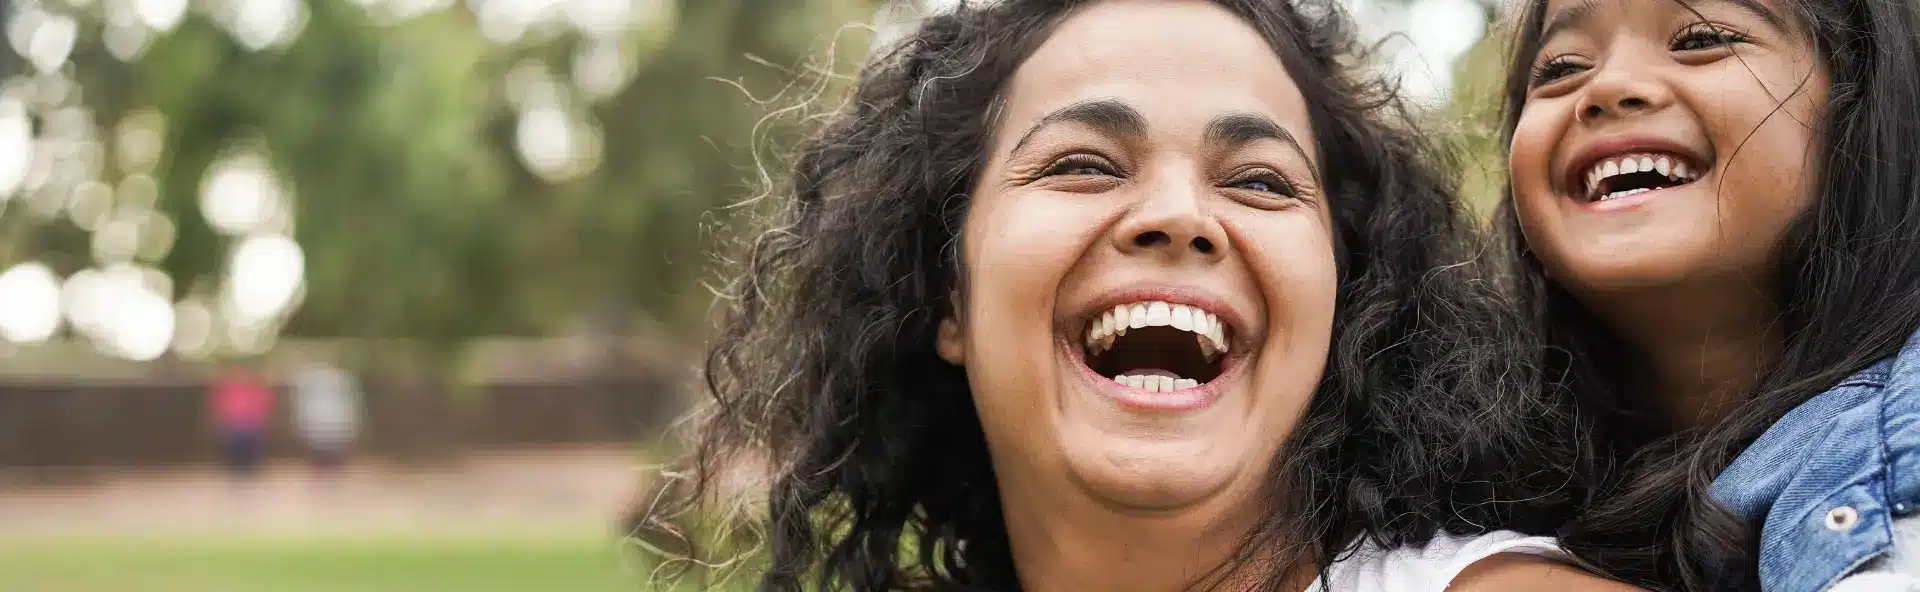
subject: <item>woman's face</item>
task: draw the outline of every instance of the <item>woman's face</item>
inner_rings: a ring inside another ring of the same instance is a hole
[[[1778,245],[1790,221],[1807,207],[1814,168],[1816,118],[1826,103],[1827,77],[1810,45],[1778,0],[1616,0],[1549,0],[1544,9],[1545,34],[1511,146],[1511,179],[1518,216],[1529,244],[1552,275],[1583,298],[1631,298],[1633,292],[1699,280],[1745,287],[1743,294],[1713,294],[1747,299],[1755,282],[1770,282]]]
[[[1072,492],[1123,509],[1158,511],[1250,499],[1320,380],[1329,346],[1337,285],[1330,216],[1320,185],[1314,138],[1303,97],[1270,46],[1240,18],[1211,3],[1129,0],[1097,3],[1066,18],[1011,78],[963,232],[964,275],[957,314],[942,325],[940,355],[965,367],[1004,497],[1052,499],[1056,492]]]

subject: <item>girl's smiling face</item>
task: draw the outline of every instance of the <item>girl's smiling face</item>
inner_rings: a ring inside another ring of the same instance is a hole
[[[1093,3],[1067,17],[1010,80],[962,235],[963,279],[957,314],[942,326],[941,356],[965,367],[1003,496],[1024,499],[1070,492],[1125,509],[1168,511],[1220,500],[1229,508],[1251,500],[1319,382],[1330,346],[1336,284],[1331,219],[1318,183],[1315,137],[1301,92],[1264,38],[1234,14],[1212,3],[1135,1]]]
[[[1550,274],[1591,305],[1608,294],[1702,282],[1751,287],[1772,281],[1779,245],[1789,223],[1808,206],[1816,169],[1818,120],[1827,102],[1828,80],[1812,45],[1791,12],[1774,0],[1548,0],[1538,15],[1541,34],[1510,148],[1512,199],[1528,244]]]

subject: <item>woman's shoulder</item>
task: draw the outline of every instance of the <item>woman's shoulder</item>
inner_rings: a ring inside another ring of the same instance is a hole
[[[1515,553],[1538,558],[1557,559],[1565,556],[1556,540],[1550,537],[1532,536],[1510,531],[1494,531],[1476,535],[1452,535],[1440,533],[1424,544],[1395,547],[1383,547],[1364,539],[1356,542],[1326,570],[1326,579],[1310,589],[1315,592],[1344,591],[1441,591],[1470,567],[1483,560],[1505,553]]]

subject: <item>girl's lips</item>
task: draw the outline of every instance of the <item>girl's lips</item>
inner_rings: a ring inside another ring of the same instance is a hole
[[[1640,207],[1651,201],[1670,196],[1677,192],[1692,187],[1694,183],[1683,185],[1666,187],[1617,198],[1602,200],[1578,202],[1576,207],[1586,211],[1599,212],[1604,212],[1626,210]]]
[[[1578,150],[1567,160],[1558,176],[1563,193],[1582,202],[1586,196],[1585,179],[1594,165],[1608,158],[1634,153],[1658,153],[1670,155],[1674,158],[1684,159],[1703,175],[1712,168],[1711,151],[1696,150],[1677,141],[1654,135],[1634,135],[1630,134],[1602,139],[1590,142]]]

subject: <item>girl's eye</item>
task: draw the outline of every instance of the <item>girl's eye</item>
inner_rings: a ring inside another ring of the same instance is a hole
[[[1117,176],[1114,172],[1118,168],[1105,158],[1088,154],[1074,154],[1063,158],[1051,165],[1042,175],[1043,177],[1063,175],[1082,176]]]
[[[1559,56],[1541,63],[1534,67],[1531,78],[1531,86],[1536,87],[1542,86],[1572,75],[1579,73],[1584,67],[1573,61],[1570,56]]]
[[[1229,185],[1235,188],[1292,197],[1297,196],[1297,189],[1283,177],[1273,171],[1261,169],[1243,176]]]
[[[1672,51],[1698,51],[1712,49],[1741,42],[1747,40],[1743,35],[1717,26],[1701,24],[1690,27],[1677,36],[1672,43]]]

